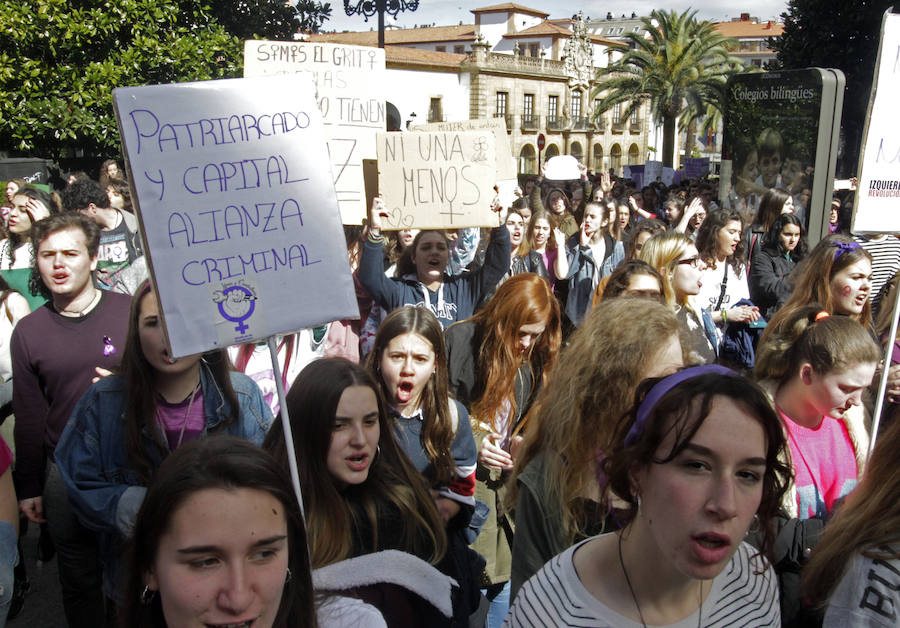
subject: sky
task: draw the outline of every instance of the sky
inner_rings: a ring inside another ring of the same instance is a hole
[[[664,5],[650,0],[618,0],[614,2],[566,0],[550,3],[546,1],[516,0],[517,4],[550,13],[550,18],[568,18],[582,10],[586,17],[600,18],[611,12],[617,16],[637,12],[639,16],[648,14],[655,8],[680,12],[690,8],[697,10],[698,17],[712,21],[725,21],[747,12],[763,21],[771,19],[778,20],[781,13],[787,10],[787,0],[704,0],[700,2],[670,1]],[[439,26],[474,23],[474,15],[470,10],[500,3],[505,0],[421,0],[416,11],[399,13],[397,21],[386,14],[384,23],[410,28],[416,25],[435,24]],[[361,16],[346,17],[343,2],[332,2],[332,17],[324,23],[323,30],[377,30],[377,15],[364,22]],[[360,0],[349,0],[354,6]]]

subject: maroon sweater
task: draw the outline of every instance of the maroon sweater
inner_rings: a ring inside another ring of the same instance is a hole
[[[15,418],[16,469],[14,474],[18,500],[41,496],[45,456],[51,456],[77,402],[92,383],[96,365],[110,370],[118,366],[126,340],[131,296],[103,291],[97,306],[84,317],[76,318],[60,316],[47,303],[22,319],[13,331],[11,342],[13,370],[13,407]]]

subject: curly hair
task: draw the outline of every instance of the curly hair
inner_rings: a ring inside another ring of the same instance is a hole
[[[508,489],[507,506],[515,507],[518,491],[516,479],[531,462],[543,453],[547,464],[542,482],[546,497],[562,515],[561,526],[564,536],[570,543],[588,524],[583,497],[596,480],[596,458],[598,450],[606,450],[616,422],[631,405],[635,389],[662,348],[678,336],[679,324],[671,308],[649,300],[624,297],[602,301],[596,308],[592,308],[583,325],[572,335],[569,345],[564,348],[548,385],[543,388],[529,414],[530,425],[519,453]]]
[[[718,233],[730,222],[734,221],[739,222],[743,231],[743,220],[739,212],[729,209],[719,209],[709,212],[706,218],[697,230],[696,245],[701,258],[709,267],[716,268]],[[744,242],[741,238],[733,254],[726,259],[726,263],[730,264],[736,276],[741,277],[746,269],[746,258]]]

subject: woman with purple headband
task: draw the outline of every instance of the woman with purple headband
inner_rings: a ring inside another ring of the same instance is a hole
[[[621,521],[621,530],[589,538],[553,558],[523,586],[507,619],[508,627],[558,625],[604,627],[630,625],[723,627],[735,625],[780,626],[777,581],[765,556],[775,539],[769,523],[781,504],[789,472],[784,463],[785,439],[780,423],[763,392],[750,381],[719,365],[688,368],[662,379],[648,380],[638,389],[636,407],[619,422],[613,443],[600,465],[603,506]],[[757,551],[743,540],[751,529],[760,532],[762,549]]]
[[[772,337],[786,333],[782,328],[798,309],[813,303],[820,303],[825,312],[849,317],[871,329],[871,306],[870,297],[872,270],[872,256],[848,236],[836,235],[822,239],[796,267],[789,277],[794,286],[791,296],[773,316],[761,338],[761,346]]]

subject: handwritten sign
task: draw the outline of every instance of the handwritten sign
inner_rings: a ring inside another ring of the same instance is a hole
[[[326,149],[321,118],[313,96],[313,80],[308,74],[288,77],[241,79],[115,89],[113,98],[135,202],[173,356],[182,356],[359,315],[339,215],[328,164],[321,157]]]
[[[517,175],[517,165],[511,149],[505,121],[501,118],[482,119],[458,121],[452,122],[435,122],[411,126],[409,130],[418,131],[448,131],[452,132],[469,131],[480,131],[489,130],[494,134],[497,171],[496,180],[516,179]]]
[[[853,233],[900,233],[900,214],[897,210],[900,197],[900,129],[897,124],[896,111],[900,88],[900,15],[891,13],[889,9],[885,14],[882,25],[882,34],[872,99],[869,106],[869,113],[863,147],[861,152],[859,176],[852,226]]]
[[[493,189],[496,179],[493,133],[486,131],[451,132],[379,133],[377,138],[378,186],[384,198],[389,215],[384,221],[384,229],[408,229],[413,227],[422,229],[455,228],[475,226],[496,226],[497,218],[490,206],[495,193]]]
[[[362,168],[362,159],[375,159],[375,133],[386,129],[384,86],[386,82],[385,57],[384,50],[370,47],[323,43],[247,40],[244,49],[244,76],[283,75],[309,71],[314,75],[316,98],[324,123],[335,190],[344,224],[361,224],[367,209]]]

